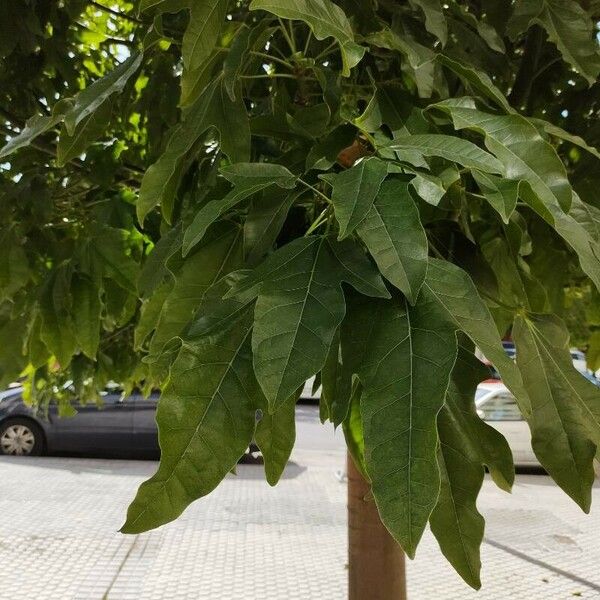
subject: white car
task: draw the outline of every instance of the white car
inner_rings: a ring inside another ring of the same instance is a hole
[[[515,465],[520,466],[541,466],[532,450],[530,430],[519,410],[514,397],[504,384],[497,382],[487,382],[479,385],[476,392],[475,402],[479,416],[490,425],[504,435],[512,451]],[[320,397],[320,388],[313,393],[314,377],[306,382],[301,397],[306,400],[310,399],[318,401]]]
[[[479,385],[476,392],[475,402],[478,414],[485,422],[500,432],[506,439],[512,451],[515,466],[541,466],[532,449],[530,431],[517,406],[515,398],[505,385],[499,382],[487,382]]]

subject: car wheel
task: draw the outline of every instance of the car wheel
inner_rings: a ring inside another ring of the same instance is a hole
[[[31,420],[16,418],[10,419],[0,424],[0,455],[38,456],[42,454],[44,449],[44,436],[41,428]]]

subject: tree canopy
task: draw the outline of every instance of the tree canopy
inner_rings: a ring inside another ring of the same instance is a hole
[[[157,417],[162,455],[158,472],[139,488],[122,531],[132,534],[175,520],[192,501],[211,492],[231,470],[254,438],[263,452],[268,483],[278,482],[294,443],[294,404],[304,383],[314,375],[322,388],[320,417],[342,427],[353,458],[369,482],[383,522],[411,558],[428,522],[446,558],[469,584],[478,588],[484,522],[475,505],[487,466],[497,486],[509,491],[515,473],[507,442],[477,416],[473,400],[477,384],[487,376],[474,348],[491,360],[516,398],[532,433],[533,450],[549,474],[585,512],[590,509],[594,457],[600,441],[600,391],[573,368],[567,322],[599,361],[600,213],[600,160],[598,0],[547,0],[335,0],[97,0],[0,0],[0,260],[0,383],[24,376],[28,400],[41,406],[55,399],[67,416],[73,409],[66,381],[72,381],[76,397],[92,403],[107,380],[162,391]],[[517,348],[516,364],[504,352],[500,340],[511,332]],[[572,318],[578,300],[584,303],[583,318]]]

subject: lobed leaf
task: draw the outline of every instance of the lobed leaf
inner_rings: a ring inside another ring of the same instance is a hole
[[[283,403],[274,413],[269,413],[266,401],[261,407],[262,415],[256,426],[255,439],[263,457],[266,477],[269,485],[275,486],[283,474],[295,442],[295,413],[298,394],[297,392],[288,401]]]
[[[93,113],[109,99],[113,94],[122,92],[129,79],[136,73],[141,65],[143,54],[135,52],[124,61],[102,78],[97,80],[74,97],[72,105],[64,115],[64,122],[67,133],[73,137],[76,128],[84,119]]]
[[[488,467],[495,482],[504,490],[510,491],[514,478],[514,469],[510,448],[502,435],[479,418],[475,410],[474,398],[478,383],[487,377],[487,371],[483,365],[470,351],[460,346],[443,409],[439,413],[437,422],[440,445],[438,456],[441,480],[440,495],[430,518],[431,529],[444,555],[466,582],[478,590],[480,586],[480,547],[484,533],[484,519],[477,510],[476,501],[484,479],[484,464]]]
[[[408,189],[409,182],[395,179],[383,183],[377,196],[367,215],[361,222],[358,228],[358,234],[365,243],[383,275],[407,296],[410,302],[414,304],[425,279],[428,262],[428,244],[425,232],[421,224],[418,211]]]
[[[589,512],[591,501],[591,489],[595,478],[593,464],[597,446],[600,442],[600,390],[585,378],[574,368],[569,349],[569,335],[562,321],[556,315],[534,314],[516,316],[513,333],[517,350],[517,361],[531,400],[531,413],[528,420],[532,434],[532,445],[537,457],[548,472],[561,487],[585,512]]]
[[[232,271],[242,266],[242,229],[231,223],[220,223],[215,226],[211,233],[192,255],[188,256],[174,276],[174,284],[162,307],[150,345],[149,356],[155,358],[159,356],[168,342],[182,333],[185,327],[191,320],[210,286]]]
[[[186,114],[185,119],[173,129],[164,153],[146,172],[143,178],[137,204],[138,219],[142,224],[149,211],[159,204],[163,204],[163,212],[166,219],[170,220],[175,197],[184,166],[184,159],[199,139],[209,128],[214,127],[219,131],[222,149],[232,160],[242,162],[249,158],[250,133],[246,110],[240,97],[235,101],[231,100],[225,90],[221,78],[217,78],[210,83]]]
[[[332,194],[331,198],[335,211],[336,217],[340,225],[339,238],[341,240],[351,234],[367,215],[373,203],[388,172],[387,163],[376,158],[368,158],[349,169],[340,173],[322,175],[321,178],[332,186]]]
[[[191,2],[190,19],[183,38],[182,47],[182,56],[184,64],[188,70],[195,70],[201,67],[210,56],[218,41],[222,26],[226,19],[228,0],[205,0],[201,2]]]
[[[529,399],[520,373],[503,348],[498,331],[488,309],[481,299],[469,275],[457,266],[445,261],[430,258],[427,278],[423,286],[422,294],[435,299],[450,321],[454,323],[457,329],[465,333],[495,366],[507,386],[514,394],[524,415],[528,415],[530,411]]]
[[[590,86],[595,83],[600,73],[600,54],[595,35],[594,23],[587,12],[578,3],[567,0],[530,0],[516,3],[514,12],[508,25],[509,33],[513,39],[526,30],[534,24],[540,25],[546,30],[548,37],[557,47],[567,62],[586,78]]]
[[[473,143],[454,136],[439,134],[414,134],[406,137],[397,137],[392,141],[382,146],[393,150],[410,151],[417,151],[424,156],[444,158],[472,169],[478,169],[488,173],[503,173],[503,165],[498,159],[481,149]]]
[[[358,64],[364,55],[365,49],[354,41],[354,35],[349,21],[341,8],[329,0],[252,0],[249,10],[265,10],[285,19],[301,20],[308,24],[317,39],[322,40],[331,36],[339,43],[343,61],[343,76],[349,76],[350,70]]]
[[[364,430],[365,461],[374,496],[382,521],[411,559],[439,496],[440,478],[436,458],[438,443],[436,424],[437,415],[443,404],[452,368],[456,359],[457,345],[455,331],[436,302],[421,295],[413,307],[399,297],[387,302],[370,302],[370,310],[362,317],[373,321],[364,363],[358,371],[363,388],[360,404]]]
[[[233,287],[228,296],[248,300],[258,296],[255,308],[255,322],[252,339],[255,372],[269,403],[270,410],[274,411],[294,393],[306,380],[320,371],[323,366],[334,335],[345,314],[345,304],[341,286],[342,281],[348,282],[363,293],[386,297],[387,292],[374,269],[365,256],[349,268],[337,258],[346,254],[333,241],[323,237],[306,237],[295,240],[272,254],[247,278]]]
[[[235,327],[225,332],[194,342],[185,342],[172,368],[168,383],[160,399],[157,414],[161,460],[157,471],[153,477],[141,485],[135,498],[129,508],[126,521],[120,531],[131,534],[138,533],[160,526],[178,517],[191,502],[211,492],[233,468],[252,440],[255,428],[255,409],[260,406],[262,394],[253,373],[250,346],[250,320],[247,314]]]

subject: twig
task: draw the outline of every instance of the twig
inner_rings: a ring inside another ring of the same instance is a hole
[[[121,18],[137,24],[144,24],[144,22],[134,17],[127,14],[113,9],[93,0],[90,0],[88,3],[103,11],[119,18]]]

